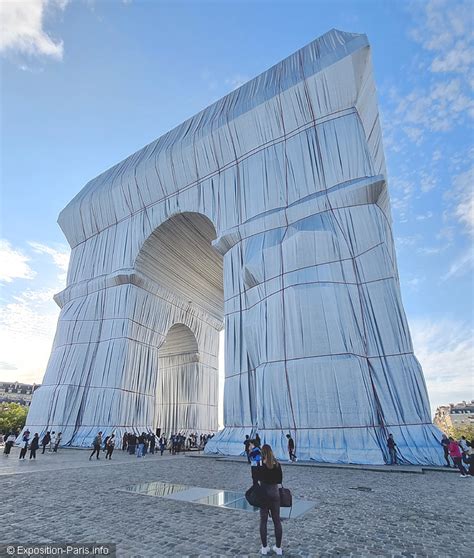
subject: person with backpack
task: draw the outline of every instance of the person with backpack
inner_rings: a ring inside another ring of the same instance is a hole
[[[93,441],[93,451],[90,456],[89,459],[90,461],[94,455],[97,454],[97,460],[101,459],[99,458],[102,442],[102,431],[99,431]]]
[[[256,477],[264,491],[264,500],[267,504],[260,509],[260,534],[262,546],[261,551],[261,555],[267,555],[270,550],[267,537],[267,524],[270,512],[274,526],[276,543],[272,548],[276,555],[282,555],[282,525],[280,515],[280,496],[279,487],[282,483],[282,471],[281,466],[275,457],[270,445],[266,444],[261,448],[262,465],[256,469]]]
[[[51,435],[49,431],[47,431],[43,438],[41,442],[42,450],[42,454],[44,454],[46,450],[47,445],[50,443],[51,439]]]
[[[262,459],[260,447],[258,447],[255,440],[250,440],[249,445],[250,452],[249,454],[251,469],[251,474],[254,485],[258,483],[257,473],[257,469],[261,466]]]

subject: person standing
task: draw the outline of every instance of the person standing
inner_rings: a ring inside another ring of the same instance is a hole
[[[294,441],[289,433],[288,435],[287,433],[286,437],[288,441],[287,444],[289,456],[289,461],[292,462],[296,462],[297,458],[295,454],[295,446]]]
[[[128,452],[130,455],[134,455],[135,453],[137,438],[135,434],[133,433],[129,433],[127,438],[128,442]]]
[[[250,451],[249,447],[250,443],[250,439],[249,435],[246,435],[244,442],[244,449],[247,459],[247,460],[250,465],[250,456],[249,458]]]
[[[24,459],[26,455],[28,447],[30,432],[29,430],[26,430],[23,435],[22,439],[22,443],[20,452],[19,459]]]
[[[39,437],[38,433],[35,433],[30,445],[30,459],[36,459],[36,452],[39,448]]]
[[[144,433],[142,433],[138,438],[138,445],[137,454],[137,458],[139,458],[144,456],[144,445],[145,447]]]
[[[261,452],[260,448],[256,444],[256,440],[250,440],[249,445],[250,453],[249,453],[251,468],[251,474],[254,485],[258,483],[257,473],[257,469],[261,466],[262,460]]]
[[[51,439],[51,435],[49,431],[47,431],[41,442],[42,450],[42,454],[44,454],[46,450],[46,446],[50,443]]]
[[[267,555],[270,550],[267,537],[267,526],[269,511],[274,525],[276,542],[272,549],[276,555],[282,555],[282,525],[280,515],[280,499],[279,486],[282,482],[282,470],[280,465],[274,455],[270,445],[264,444],[261,451],[262,459],[262,466],[258,467],[257,474],[257,478],[264,491],[267,504],[265,507],[260,508],[260,534],[262,546],[261,551],[261,555]]]
[[[122,438],[122,451],[126,451],[127,449],[128,440],[128,436],[127,432],[125,432]]]
[[[397,460],[396,449],[396,444],[393,437],[393,434],[390,433],[387,442],[387,446],[389,450],[390,460],[390,465],[396,465],[398,464]]]
[[[160,437],[159,441],[160,455],[163,456],[164,451],[166,447],[166,442],[164,437]]]
[[[51,435],[50,436],[49,446],[48,451],[51,452],[53,451],[53,437],[55,437],[55,431],[52,431]]]
[[[466,478],[468,477],[467,472],[462,463],[462,452],[460,447],[458,443],[451,436],[449,439],[450,442],[448,448],[449,454],[453,461],[455,466],[457,466],[461,474],[461,477]]]
[[[111,460],[111,457],[114,450],[115,444],[115,434],[113,434],[108,438],[107,443],[107,449],[105,459],[107,459]]]
[[[153,455],[154,455],[155,451],[156,440],[154,434],[150,434],[149,436],[150,438],[149,442],[150,454]]]
[[[55,437],[53,453],[57,453],[58,449],[60,445],[62,436],[62,432],[59,432]]]
[[[93,451],[90,456],[89,459],[90,461],[94,455],[97,454],[97,460],[99,460],[100,451],[102,443],[102,431],[99,431],[93,441]]]
[[[444,456],[446,463],[445,467],[450,467],[449,454],[449,449],[448,451],[449,443],[449,438],[444,434],[443,434],[441,442],[440,442],[443,448],[444,454]]]
[[[4,454],[8,456],[16,440],[16,437],[14,433],[10,433],[7,437],[5,443]]]
[[[261,447],[261,440],[259,436],[258,432],[257,432],[254,439],[255,441],[255,446],[259,448]]]

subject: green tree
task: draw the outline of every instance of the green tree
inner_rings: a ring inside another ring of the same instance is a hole
[[[457,441],[461,436],[465,436],[466,439],[470,441],[474,439],[474,424],[467,424],[465,425],[457,425],[452,427],[451,434]]]
[[[13,431],[15,432],[21,430],[25,424],[28,411],[28,407],[12,402],[10,403],[0,403],[0,432],[4,433]]]

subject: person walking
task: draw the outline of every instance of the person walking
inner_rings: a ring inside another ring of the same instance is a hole
[[[444,434],[443,433],[442,439],[440,443],[443,448],[444,454],[444,458],[446,462],[445,468],[446,467],[450,468],[449,453],[449,449],[448,451],[449,444],[450,442],[448,437]]]
[[[115,434],[113,434],[108,438],[107,443],[107,449],[105,459],[107,459],[111,460],[111,457],[114,450],[115,444]]]
[[[396,444],[393,437],[393,434],[390,433],[387,442],[387,446],[389,450],[390,460],[390,465],[396,465],[398,464],[397,460],[396,449]]]
[[[44,454],[46,450],[46,446],[50,443],[51,439],[51,435],[49,431],[48,430],[42,439],[41,443],[42,449],[42,454]]]
[[[289,456],[289,461],[292,462],[296,462],[297,458],[295,454],[295,444],[290,434],[287,434],[286,437],[288,441],[287,444]]]
[[[461,474],[461,478],[467,478],[468,476],[467,472],[462,463],[462,452],[460,447],[458,443],[451,436],[449,439],[450,442],[448,448],[449,454],[453,461],[455,466],[457,466]]]
[[[62,432],[59,432],[55,437],[53,453],[57,453],[58,449],[60,445],[62,436]]]
[[[276,543],[272,548],[276,555],[282,555],[282,525],[280,515],[280,498],[279,487],[282,483],[282,470],[280,465],[274,455],[270,445],[266,444],[261,448],[262,464],[257,470],[257,478],[264,492],[267,506],[260,508],[260,534],[262,546],[261,551],[261,555],[267,555],[270,550],[268,545],[267,528],[268,516],[270,511],[274,526]]]
[[[16,440],[16,437],[14,433],[10,433],[7,437],[5,442],[4,453],[4,454],[8,456]]]
[[[30,445],[30,458],[28,459],[36,459],[36,452],[39,448],[39,437],[38,433],[35,433]]]
[[[97,454],[97,460],[99,460],[100,451],[102,443],[102,431],[99,431],[93,441],[93,451],[90,456],[89,459],[90,461],[94,455]]]

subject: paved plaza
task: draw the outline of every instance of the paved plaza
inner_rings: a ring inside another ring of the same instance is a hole
[[[118,557],[203,556],[259,556],[258,513],[202,505],[123,491],[135,484],[159,481],[213,489],[222,489],[243,492],[251,485],[249,466],[244,461],[220,459],[195,454],[152,456],[139,459],[116,450],[111,461],[89,461],[87,450],[62,450],[57,454],[39,454],[37,460],[20,462],[16,447],[8,458],[0,453],[0,480],[2,487],[2,503],[0,517],[2,543],[70,542],[75,543],[116,543]],[[472,556],[470,540],[471,514],[474,478],[462,479],[453,471],[423,471],[417,467],[383,468],[322,467],[299,464],[283,464],[284,485],[291,489],[295,498],[314,501],[316,505],[298,518],[283,520],[283,547],[285,556],[448,556]],[[269,521],[270,544],[274,545],[273,526]]]

